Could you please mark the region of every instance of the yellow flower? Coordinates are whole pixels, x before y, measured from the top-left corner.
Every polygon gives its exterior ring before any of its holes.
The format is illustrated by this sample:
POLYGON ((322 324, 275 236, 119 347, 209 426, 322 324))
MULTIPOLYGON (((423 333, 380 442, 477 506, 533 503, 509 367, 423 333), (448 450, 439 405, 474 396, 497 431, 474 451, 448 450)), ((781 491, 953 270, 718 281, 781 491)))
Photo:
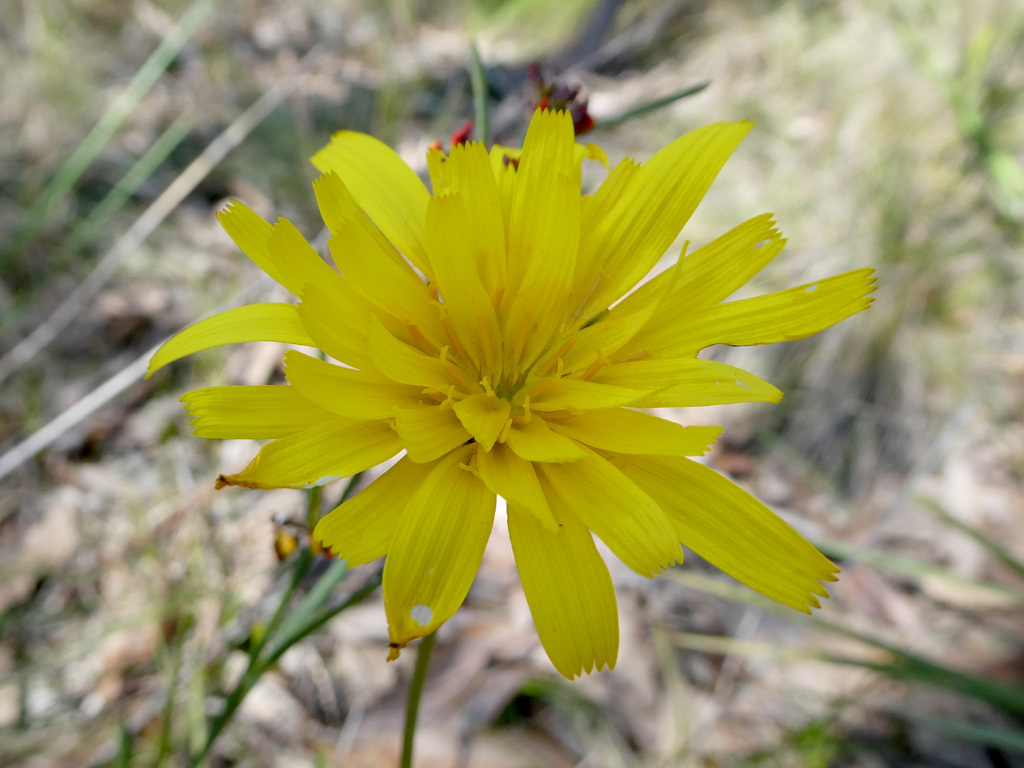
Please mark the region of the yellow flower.
POLYGON ((218 478, 218 486, 309 488, 360 472, 405 452, 389 471, 319 521, 313 538, 353 567, 386 556, 383 585, 393 656, 410 641, 430 634, 455 613, 470 588, 492 528, 497 496, 505 498, 514 556, 541 641, 557 670, 567 677, 614 665, 619 644, 614 589, 593 534, 634 571, 649 577, 682 560, 681 542, 740 581, 782 603, 808 613, 838 569, 771 511, 728 479, 688 457, 702 455, 722 431, 716 427, 685 427, 637 409, 779 400, 778 389, 741 369, 696 357, 707 346, 762 344, 807 337, 870 305, 871 270, 859 270, 765 296, 722 303, 781 251, 784 242, 768 214, 751 218, 632 291, 668 249, 751 124, 722 122, 687 133, 641 164, 625 159, 592 196, 581 196, 580 167, 584 157, 605 158, 597 147, 575 145, 572 120, 566 113, 537 111, 520 150, 470 144, 428 154, 433 195, 391 149, 367 135, 341 131, 312 161, 323 174, 313 186, 329 232, 333 270, 287 220, 270 225, 237 201, 219 215, 225 230, 253 261, 301 300, 297 305, 266 303, 230 310, 184 329, 154 355, 150 371, 198 350, 233 342, 264 340, 319 348, 338 364, 292 350, 284 355, 288 385, 214 387, 184 395, 197 436, 270 439, 244 471, 218 478))

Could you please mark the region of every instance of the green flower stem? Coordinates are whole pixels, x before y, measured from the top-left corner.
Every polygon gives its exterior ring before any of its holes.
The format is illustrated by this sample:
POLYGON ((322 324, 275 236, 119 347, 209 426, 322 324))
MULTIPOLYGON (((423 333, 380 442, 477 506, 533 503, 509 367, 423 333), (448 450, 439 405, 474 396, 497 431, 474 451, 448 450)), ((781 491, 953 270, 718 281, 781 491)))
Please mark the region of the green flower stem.
MULTIPOLYGON (((285 615, 296 590, 312 565, 314 558, 307 548, 302 548, 295 561, 291 578, 275 611, 259 639, 255 639, 251 642, 247 668, 236 685, 226 697, 223 710, 212 722, 202 749, 192 760, 194 767, 203 761, 217 738, 261 676, 291 647, 322 626, 340 612, 360 602, 380 585, 382 577, 379 573, 360 589, 336 606, 324 608, 334 589, 348 575, 345 561, 335 561, 320 578, 306 597, 285 620, 285 615)), ((322 495, 320 487, 310 490, 308 501, 308 521, 311 531, 319 517, 322 495)), ((358 487, 360 475, 353 476, 342 495, 341 503, 351 497, 358 487)))
POLYGON ((297 587, 311 566, 314 558, 306 548, 299 552, 293 569, 291 578, 274 613, 264 628, 259 637, 250 639, 250 667, 262 652, 268 640, 278 627, 297 587))
POLYGON ((436 632, 423 638, 419 646, 416 665, 410 685, 407 703, 400 768, 412 768, 413 751, 418 709, 431 654, 435 643, 436 632))
MULTIPOLYGON (((217 738, 261 676, 272 667, 289 648, 322 626, 340 612, 359 603, 377 589, 382 581, 380 573, 338 605, 317 612, 309 607, 320 600, 321 594, 315 589, 295 613, 308 617, 299 624, 290 620, 281 631, 281 637, 271 642, 264 640, 259 656, 251 656, 249 665, 239 681, 226 698, 224 708, 212 724, 203 747, 192 759, 192 765, 197 766, 203 761, 217 738), (266 653, 262 652, 264 648, 269 648, 266 653)), ((344 562, 335 562, 317 585, 328 584, 332 589, 347 571, 344 562)), ((329 594, 330 589, 323 589, 322 593, 329 594)))

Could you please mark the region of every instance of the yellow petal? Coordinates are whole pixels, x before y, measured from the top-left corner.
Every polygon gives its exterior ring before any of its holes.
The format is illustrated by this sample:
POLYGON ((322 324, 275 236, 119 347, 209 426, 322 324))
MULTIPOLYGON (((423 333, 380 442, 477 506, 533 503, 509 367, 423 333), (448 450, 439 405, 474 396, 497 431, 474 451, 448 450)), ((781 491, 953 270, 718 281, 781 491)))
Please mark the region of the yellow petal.
MULTIPOLYGON (((489 157, 493 174, 501 187, 501 179, 506 169, 510 167, 514 171, 517 167, 523 153, 523 148, 494 144, 489 151, 489 157)), ((607 168, 609 164, 607 156, 603 149, 598 145, 591 143, 575 143, 573 152, 574 162, 579 166, 587 159, 598 161, 607 168)))
POLYGON ((323 174, 334 172, 344 181, 356 202, 369 216, 387 239, 430 279, 432 273, 426 253, 423 228, 429 193, 414 171, 392 150, 377 139, 361 133, 342 131, 335 134, 328 145, 313 156, 312 163, 323 174))
POLYGON ((570 418, 552 422, 550 428, 580 442, 602 450, 631 454, 653 454, 679 456, 699 456, 704 454, 710 445, 722 432, 722 427, 688 427, 648 414, 623 408, 583 412, 570 418))
POLYGON ((527 132, 514 190, 508 235, 508 286, 502 302, 502 313, 506 328, 505 351, 507 371, 533 361, 561 325, 567 314, 566 300, 570 293, 580 235, 580 168, 574 157, 573 126, 569 113, 540 110, 535 113, 527 132))
POLYGON ((572 378, 561 378, 554 384, 540 392, 537 396, 531 399, 531 408, 536 411, 547 412, 566 410, 591 410, 617 407, 631 404, 648 393, 647 389, 636 389, 597 383, 591 381, 572 378))
POLYGON ((396 429, 410 460, 420 463, 433 461, 470 440, 471 436, 451 408, 434 405, 400 409, 395 414, 396 429))
POLYGON ((147 373, 147 378, 160 368, 176 360, 199 351, 226 344, 256 341, 269 341, 310 346, 316 346, 299 319, 295 306, 287 304, 264 303, 245 306, 229 310, 197 322, 172 337, 159 348, 150 361, 147 373))
POLYGON ((430 148, 427 152, 427 168, 429 177, 431 181, 432 196, 437 198, 451 193, 451 176, 447 153, 438 148, 430 148))
POLYGON ((512 206, 517 178, 516 169, 522 153, 521 149, 505 147, 495 144, 491 149, 489 155, 493 172, 498 186, 502 212, 502 218, 505 232, 509 231, 512 206))
POLYGON ((597 265, 600 276, 583 313, 603 309, 624 294, 651 270, 678 235, 730 155, 751 128, 751 122, 711 124, 687 133, 658 152, 644 164, 621 193, 615 206, 591 229, 585 230, 580 243, 581 260, 597 265))
POLYGON ((611 357, 634 337, 641 328, 650 320, 657 308, 657 302, 652 302, 647 305, 628 312, 616 308, 600 316, 596 321, 579 331, 574 345, 566 353, 563 358, 564 370, 583 373, 599 360, 605 360, 611 357))
MULTIPOLYGON (((504 241, 496 190, 488 168, 484 165, 477 174, 491 185, 493 210, 482 210, 481 202, 475 195, 456 193, 444 198, 432 198, 427 214, 427 242, 444 308, 451 320, 454 331, 462 346, 479 369, 494 370, 501 357, 502 337, 495 310, 494 297, 503 280, 504 248, 504 241)), ((448 165, 463 155, 459 152, 448 165)))
POLYGON ((444 392, 453 384, 452 377, 439 358, 432 357, 396 339, 375 316, 371 316, 368 325, 368 340, 371 357, 376 367, 386 376, 396 382, 424 387, 429 387, 444 392))
POLYGON ((505 286, 507 265, 505 228, 501 211, 500 191, 490 167, 490 160, 482 143, 475 142, 456 146, 452 150, 448 163, 451 174, 452 193, 459 196, 465 206, 466 219, 464 226, 469 225, 465 235, 471 241, 475 252, 472 257, 489 297, 493 297, 497 289, 505 286))
POLYGON ((307 429, 332 418, 332 414, 305 398, 293 387, 277 385, 229 386, 198 389, 181 396, 191 417, 194 434, 200 437, 223 439, 271 439, 283 437, 307 429))
POLYGON ((683 261, 677 261, 676 265, 660 275, 655 289, 646 293, 644 302, 629 302, 629 296, 613 308, 590 318, 578 315, 574 318, 571 327, 575 328, 583 325, 572 338, 573 343, 562 358, 563 370, 582 373, 598 362, 604 363, 618 356, 618 352, 643 328, 650 323, 652 316, 667 304, 669 295, 675 286, 683 261))
POLYGON ((272 225, 239 200, 231 200, 227 206, 216 214, 222 227, 240 249, 258 266, 273 279, 280 284, 284 284, 276 265, 270 257, 266 244, 273 229, 272 225))
POLYGON ((577 143, 575 146, 575 154, 578 163, 585 159, 591 159, 599 162, 607 169, 609 166, 607 155, 603 149, 599 145, 592 143, 587 143, 583 144, 577 143))
POLYGON ((505 426, 511 411, 511 404, 505 399, 492 398, 481 391, 457 402, 454 407, 455 413, 465 428, 486 451, 490 450, 505 426))
POLYGON ((564 518, 561 527, 551 530, 539 524, 534 517, 509 503, 508 512, 509 531, 518 571, 540 640, 556 669, 565 677, 571 679, 583 673, 614 667, 618 649, 618 625, 616 601, 612 581, 588 530, 571 517, 564 518))
POLYGON ((793 529, 754 497, 717 472, 690 460, 665 457, 619 457, 613 461, 622 471, 659 503, 685 546, 735 578, 769 597, 806 613, 820 605, 815 595, 828 596, 819 581, 834 581, 838 569, 793 529))
POLYGON ((726 299, 758 273, 782 251, 786 243, 770 214, 764 214, 747 221, 695 251, 683 261, 678 283, 673 290, 671 301, 678 301, 690 311, 703 306, 711 306, 726 299))
POLYGON ((383 589, 393 656, 410 641, 430 634, 454 614, 463 601, 477 572, 493 523, 496 496, 472 473, 462 467, 476 447, 468 446, 449 455, 440 461, 420 484, 406 506, 388 552, 383 575, 383 589))
POLYGON ((323 260, 289 221, 281 219, 273 226, 238 200, 234 200, 223 210, 217 213, 217 217, 224 229, 239 247, 265 272, 277 282, 299 297, 304 284, 323 282, 326 274, 335 272, 323 260))
POLYGON ((230 485, 251 488, 308 488, 322 485, 367 469, 394 456, 402 447, 399 437, 385 421, 356 421, 337 416, 329 421, 290 436, 273 441, 262 448, 250 464, 240 473, 218 478, 217 487, 230 485))
POLYGON ((522 148, 493 144, 489 151, 489 158, 494 175, 500 186, 500 179, 506 169, 510 167, 515 170, 522 156, 522 148))
POLYGON ((406 324, 418 327, 422 334, 440 347, 444 336, 426 284, 399 255, 358 207, 345 185, 336 174, 332 173, 313 182, 318 201, 332 232, 329 247, 336 266, 349 284, 370 303, 406 324))
MULTIPOLYGON (((601 184, 593 195, 585 198, 586 203, 581 212, 581 232, 587 233, 595 229, 604 218, 610 215, 640 168, 640 164, 631 159, 627 158, 616 165, 601 184)), ((573 280, 573 297, 581 311, 587 306, 600 279, 600 271, 605 255, 603 251, 593 247, 585 247, 580 249, 573 280)), ((581 234, 581 241, 586 242, 588 235, 581 234)))
POLYGON ((329 554, 348 561, 350 568, 365 564, 386 554, 403 511, 410 498, 433 468, 434 464, 418 464, 403 458, 363 490, 331 511, 318 522, 313 533, 313 540, 319 543, 329 554))
POLYGON ((528 422, 519 424, 513 423, 506 439, 508 445, 518 456, 527 461, 546 462, 569 462, 589 457, 589 453, 572 440, 551 430, 544 418, 534 416, 528 422))
POLYGON ((361 369, 374 368, 367 344, 366 328, 372 311, 370 304, 341 277, 337 275, 337 280, 333 280, 327 285, 307 285, 303 287, 302 300, 297 306, 298 316, 317 346, 336 360, 361 369))
POLYGON ((557 519, 572 515, 593 532, 628 566, 643 576, 650 577, 682 559, 679 539, 656 502, 607 460, 593 454, 590 458, 563 464, 539 464, 543 488, 557 519))
POLYGON ((305 284, 332 284, 338 280, 338 273, 322 259, 292 223, 281 218, 274 227, 267 240, 266 248, 279 276, 278 281, 295 295, 301 297, 305 284))
POLYGON ((763 296, 718 305, 690 314, 677 313, 674 317, 665 309, 660 309, 645 328, 620 350, 619 354, 626 355, 640 350, 666 357, 681 357, 695 354, 702 349, 715 344, 725 344, 737 346, 774 343, 804 338, 820 331, 870 306, 872 299, 868 296, 874 289, 873 269, 862 269, 763 296))
POLYGON ((506 445, 498 443, 489 451, 477 450, 476 455, 476 467, 480 477, 492 491, 531 515, 545 527, 555 529, 558 525, 552 514, 539 482, 532 463, 521 458, 506 445))
POLYGON ((628 312, 651 303, 664 301, 664 308, 671 306, 676 314, 690 314, 702 308, 718 304, 744 285, 780 253, 786 242, 776 228, 770 214, 764 214, 747 221, 682 259, 675 276, 670 269, 656 276, 639 287, 616 306, 617 312, 628 312), (668 287, 669 296, 663 295, 668 287))
POLYGON ((652 391, 631 403, 631 407, 691 407, 744 402, 779 402, 783 393, 769 383, 739 368, 715 361, 692 358, 662 360, 644 360, 618 363, 601 368, 592 378, 593 382, 619 386, 627 386, 636 382, 650 387, 652 391))
POLYGON ((313 188, 321 215, 332 237, 337 239, 349 250, 365 250, 372 254, 371 259, 386 259, 394 263, 397 268, 415 274, 401 255, 374 224, 353 198, 351 192, 338 174, 332 171, 313 181, 313 188))
POLYGON ((396 408, 418 406, 424 399, 420 388, 397 383, 374 371, 365 371, 341 367, 292 350, 285 353, 285 366, 287 379, 303 397, 336 415, 357 419, 380 419, 392 417, 396 408))

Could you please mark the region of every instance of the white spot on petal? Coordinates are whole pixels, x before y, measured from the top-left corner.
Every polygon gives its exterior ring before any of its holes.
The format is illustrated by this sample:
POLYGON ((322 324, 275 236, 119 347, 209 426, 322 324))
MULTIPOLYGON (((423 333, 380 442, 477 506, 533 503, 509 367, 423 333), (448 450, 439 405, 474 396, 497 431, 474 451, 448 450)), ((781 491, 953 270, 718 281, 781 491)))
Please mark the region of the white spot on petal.
POLYGON ((429 606, 418 604, 413 607, 410 612, 410 616, 415 622, 421 626, 427 626, 432 622, 433 611, 429 606))
POLYGON ((814 292, 818 287, 818 283, 815 283, 810 285, 805 288, 805 292, 808 293, 814 292))
POLYGON ((344 475, 336 475, 334 476, 325 476, 313 482, 299 485, 293 487, 304 489, 310 489, 316 487, 323 486, 345 477, 344 475))
POLYGON ((737 386, 750 389, 751 388, 752 388, 750 385, 745 382, 738 380, 737 380, 733 383, 737 386))

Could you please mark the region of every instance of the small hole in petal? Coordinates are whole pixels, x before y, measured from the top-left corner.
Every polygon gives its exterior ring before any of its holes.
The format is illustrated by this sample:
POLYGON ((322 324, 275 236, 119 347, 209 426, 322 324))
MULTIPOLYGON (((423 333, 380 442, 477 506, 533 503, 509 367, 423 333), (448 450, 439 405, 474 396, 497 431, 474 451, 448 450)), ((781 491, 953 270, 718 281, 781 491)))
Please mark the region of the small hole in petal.
POLYGON ((418 604, 413 607, 410 612, 410 616, 415 622, 421 626, 428 626, 432 620, 433 611, 429 606, 418 604))

